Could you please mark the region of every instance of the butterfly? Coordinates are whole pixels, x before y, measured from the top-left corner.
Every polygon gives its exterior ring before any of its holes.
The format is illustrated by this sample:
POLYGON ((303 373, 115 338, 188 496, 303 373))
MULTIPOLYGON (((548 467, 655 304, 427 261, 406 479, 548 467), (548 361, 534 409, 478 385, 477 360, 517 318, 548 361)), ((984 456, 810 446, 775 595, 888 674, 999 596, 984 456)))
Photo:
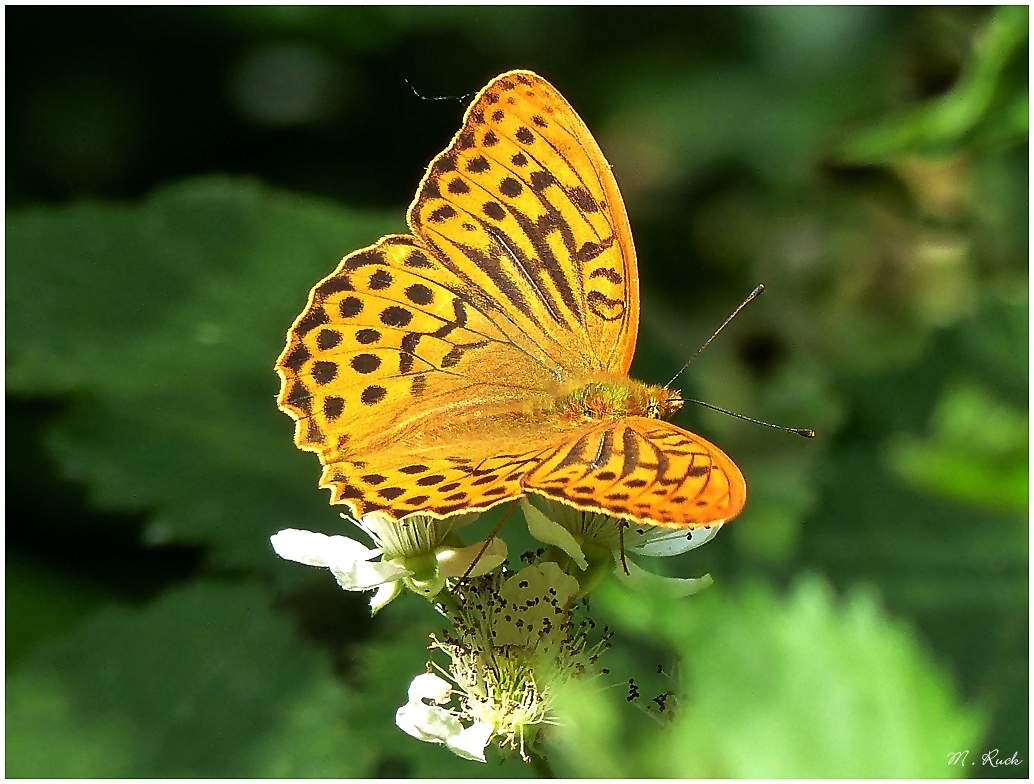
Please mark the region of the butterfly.
POLYGON ((743 475, 730 458, 707 441, 664 420, 682 407, 681 393, 628 378, 639 323, 638 273, 630 226, 614 175, 588 128, 558 91, 535 72, 516 70, 498 76, 476 95, 450 145, 430 163, 408 212, 409 235, 390 235, 350 254, 310 292, 306 308, 294 322, 276 367, 283 383, 277 405, 296 420, 296 446, 317 453, 323 466, 320 486, 331 489, 331 503, 346 505, 355 517, 377 510, 397 520, 416 512, 438 518, 481 510, 534 493, 581 510, 661 526, 693 528, 723 524, 742 511, 747 493, 743 475))

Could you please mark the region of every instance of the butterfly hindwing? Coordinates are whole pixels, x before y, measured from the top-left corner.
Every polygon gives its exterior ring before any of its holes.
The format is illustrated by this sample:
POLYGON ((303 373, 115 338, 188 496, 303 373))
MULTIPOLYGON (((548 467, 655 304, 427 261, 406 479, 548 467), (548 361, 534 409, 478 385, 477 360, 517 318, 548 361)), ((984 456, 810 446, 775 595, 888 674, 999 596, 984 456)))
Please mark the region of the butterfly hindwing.
POLYGON ((688 527, 720 525, 738 515, 745 503, 746 487, 741 472, 721 450, 703 439, 664 421, 637 417, 627 418, 582 428, 568 442, 545 457, 523 482, 526 490, 586 510, 663 526, 688 527))
POLYGON ((501 454, 484 459, 449 453, 442 456, 439 450, 416 451, 404 449, 380 453, 377 460, 369 462, 344 460, 325 467, 321 486, 331 488, 333 503, 348 504, 356 518, 371 511, 383 511, 398 519, 415 512, 436 517, 444 517, 461 512, 481 512, 498 504, 525 495, 521 481, 537 463, 539 455, 533 452, 502 450, 501 454))

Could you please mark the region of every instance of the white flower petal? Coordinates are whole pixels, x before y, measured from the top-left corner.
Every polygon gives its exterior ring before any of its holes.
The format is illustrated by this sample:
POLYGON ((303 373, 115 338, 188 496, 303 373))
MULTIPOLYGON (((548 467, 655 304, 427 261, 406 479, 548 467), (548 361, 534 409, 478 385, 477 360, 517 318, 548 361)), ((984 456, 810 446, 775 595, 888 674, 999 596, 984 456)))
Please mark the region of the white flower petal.
POLYGON ((411 736, 426 742, 445 743, 459 736, 464 729, 458 718, 446 709, 417 701, 408 703, 396 711, 396 723, 398 727, 411 736))
POLYGON ((414 677, 409 687, 408 694, 409 702, 418 702, 424 699, 429 699, 436 703, 443 703, 449 700, 452 688, 449 682, 435 674, 426 672, 414 677))
POLYGON ((483 722, 476 722, 470 727, 464 728, 458 718, 449 710, 438 705, 429 705, 423 700, 430 700, 435 703, 444 703, 450 699, 452 688, 448 682, 432 673, 424 673, 415 677, 409 686, 409 702, 396 711, 396 725, 408 734, 422 741, 443 744, 460 757, 471 760, 485 762, 484 749, 494 732, 493 725, 483 722))
MULTIPOLYGON (((438 573, 441 578, 455 577, 462 577, 471 564, 479 555, 485 544, 484 540, 466 547, 457 549, 445 547, 438 548, 436 552, 439 567, 438 573)), ((507 545, 499 536, 493 538, 491 542, 472 570, 469 576, 476 577, 486 573, 500 565, 507 558, 507 545)))
POLYGON ((370 549, 355 540, 341 536, 329 536, 321 533, 295 529, 285 529, 270 537, 271 543, 276 553, 282 558, 308 565, 324 567, 346 567, 357 561, 366 561, 378 555, 379 551, 370 549))
POLYGON ((381 584, 377 589, 370 601, 372 615, 376 615, 381 609, 397 597, 403 591, 403 585, 401 581, 396 580, 391 582, 381 584))
POLYGON ((636 535, 634 539, 642 541, 631 545, 626 531, 626 551, 649 557, 666 557, 678 555, 701 546, 712 539, 717 533, 721 526, 717 524, 712 526, 692 529, 672 529, 656 528, 645 531, 643 535, 636 535))
POLYGON ((361 591, 375 589, 385 583, 399 580, 412 573, 403 567, 391 562, 375 562, 360 561, 342 565, 344 569, 332 565, 331 570, 341 587, 350 591, 361 591))
POLYGON ((569 531, 559 524, 550 519, 541 511, 524 497, 520 503, 530 532, 533 537, 546 544, 557 546, 573 559, 583 572, 589 567, 583 551, 569 531))
POLYGON ((469 727, 462 730, 458 736, 446 741, 446 746, 454 753, 462 758, 474 761, 486 762, 484 750, 488 743, 495 733, 495 727, 490 723, 478 721, 469 727))
POLYGON ((634 588, 661 588, 673 598, 682 598, 696 593, 706 588, 712 584, 712 579, 708 573, 700 578, 674 578, 657 575, 642 569, 626 556, 625 560, 630 574, 626 575, 619 560, 616 565, 615 572, 622 581, 634 588))
MULTIPOLYGON (((354 523, 371 537, 376 543, 380 543, 383 538, 390 535, 393 526, 398 524, 396 521, 382 512, 374 511, 364 515, 358 520, 353 520, 354 523)), ((347 519, 352 519, 345 515, 341 515, 347 519)))

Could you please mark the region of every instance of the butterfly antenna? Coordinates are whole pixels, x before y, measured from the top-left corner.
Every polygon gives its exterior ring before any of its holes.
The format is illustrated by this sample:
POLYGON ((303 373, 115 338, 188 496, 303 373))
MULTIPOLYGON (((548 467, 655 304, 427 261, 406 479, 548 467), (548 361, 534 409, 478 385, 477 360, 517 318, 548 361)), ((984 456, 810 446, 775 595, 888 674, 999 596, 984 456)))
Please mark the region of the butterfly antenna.
POLYGON ((776 425, 748 417, 699 400, 692 399, 688 399, 684 402, 692 403, 751 423, 794 434, 807 438, 816 438, 816 433, 814 430, 805 428, 793 428, 776 425))
POLYGON ((409 86, 414 95, 420 99, 426 101, 437 101, 454 100, 458 102, 463 102, 473 93, 468 93, 461 96, 427 96, 421 95, 409 81, 408 79, 404 78, 405 83, 409 86))
POLYGON ((504 513, 487 538, 477 555, 472 561, 460 579, 452 589, 449 594, 454 594, 465 582, 472 572, 498 534, 508 517, 518 507, 518 501, 515 501, 504 513))
POLYGON ((725 321, 687 362, 664 387, 668 388, 710 344, 720 333, 738 314, 744 307, 763 292, 765 288, 763 284, 759 284, 752 292, 733 312, 725 321))

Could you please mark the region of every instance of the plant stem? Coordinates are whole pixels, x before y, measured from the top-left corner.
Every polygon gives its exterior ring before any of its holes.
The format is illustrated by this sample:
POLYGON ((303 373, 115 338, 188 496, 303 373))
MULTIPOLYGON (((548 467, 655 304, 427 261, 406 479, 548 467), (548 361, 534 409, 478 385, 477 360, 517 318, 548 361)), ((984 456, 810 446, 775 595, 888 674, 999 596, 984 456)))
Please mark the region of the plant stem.
POLYGON ((546 757, 530 750, 529 756, 531 765, 537 777, 547 779, 557 778, 549 762, 546 757))

